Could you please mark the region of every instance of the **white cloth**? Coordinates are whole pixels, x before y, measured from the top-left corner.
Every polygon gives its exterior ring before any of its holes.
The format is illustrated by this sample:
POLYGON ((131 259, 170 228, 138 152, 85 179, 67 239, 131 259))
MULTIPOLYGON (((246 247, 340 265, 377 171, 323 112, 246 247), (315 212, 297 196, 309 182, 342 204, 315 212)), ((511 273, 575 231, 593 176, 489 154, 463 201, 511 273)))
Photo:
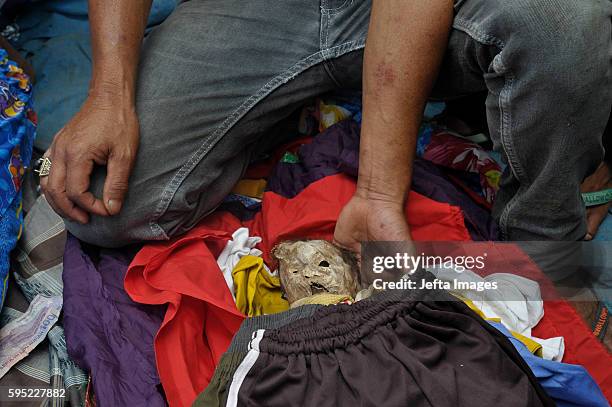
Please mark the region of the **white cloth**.
POLYGON ((532 339, 542 345, 543 359, 561 361, 564 353, 564 341, 562 337, 546 339, 535 338, 531 336, 531 329, 537 325, 544 315, 543 303, 538 282, 516 275, 504 273, 497 273, 482 277, 469 270, 460 272, 450 267, 437 267, 428 270, 440 280, 453 283, 454 280, 471 283, 497 282, 497 290, 489 290, 479 291, 470 289, 464 290, 450 290, 450 292, 472 301, 477 308, 488 318, 499 318, 505 327, 532 339))
POLYGON ((453 283, 454 280, 471 283, 488 282, 497 282, 497 289, 480 291, 468 289, 454 289, 450 291, 472 301, 476 307, 480 309, 487 318, 500 318, 503 325, 516 332, 529 335, 532 329, 540 320, 543 316, 543 306, 539 286, 536 282, 516 275, 501 273, 492 274, 484 278, 469 270, 459 272, 449 267, 437 267, 428 270, 440 280, 453 283))
POLYGON ((222 271, 225 281, 235 300, 234 283, 233 285, 232 271, 243 256, 250 255, 259 257, 263 253, 254 247, 263 240, 259 237, 255 236, 249 236, 249 229, 244 227, 236 230, 232 235, 232 240, 229 241, 217 259, 217 263, 222 271))
POLYGON ((538 343, 542 346, 542 357, 543 359, 561 362, 563 358, 565 348, 564 343, 564 337, 555 337, 547 339, 543 339, 535 337, 528 335, 524 335, 538 343))

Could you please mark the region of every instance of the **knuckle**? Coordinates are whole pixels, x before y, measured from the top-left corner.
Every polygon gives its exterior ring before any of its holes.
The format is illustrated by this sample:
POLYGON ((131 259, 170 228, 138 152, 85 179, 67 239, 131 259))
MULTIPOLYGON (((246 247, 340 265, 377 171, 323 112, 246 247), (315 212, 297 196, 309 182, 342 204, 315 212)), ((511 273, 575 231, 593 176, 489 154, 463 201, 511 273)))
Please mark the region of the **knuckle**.
POLYGON ((61 202, 62 194, 58 189, 52 188, 48 191, 47 190, 47 195, 50 195, 56 203, 61 202))
POLYGON ((67 158, 71 158, 77 156, 78 154, 78 147, 74 145, 71 145, 65 149, 65 154, 64 154, 67 158))
POLYGON ((78 149, 80 153, 84 153, 90 156, 96 156, 100 154, 101 150, 103 150, 103 146, 96 144, 84 143, 80 145, 79 144, 78 149))
POLYGON ((110 184, 110 188, 111 192, 115 192, 120 193, 126 192, 128 189, 128 182, 120 180, 115 180, 110 184))
POLYGON ((55 161, 63 161, 65 160, 68 153, 64 147, 58 147, 53 150, 53 155, 52 159, 55 161))
POLYGON ((70 159, 72 159, 79 158, 83 156, 83 150, 81 144, 77 143, 73 143, 65 149, 65 156, 70 159))
POLYGON ((113 151, 112 156, 113 158, 118 160, 119 161, 128 161, 132 160, 135 156, 135 150, 129 147, 124 147, 113 151))
POLYGON ((80 197, 80 194, 75 191, 71 190, 67 190, 66 192, 66 196, 72 201, 78 201, 80 197))
POLYGON ((51 186, 47 186, 45 190, 47 194, 52 196, 53 197, 58 197, 60 193, 60 191, 55 187, 51 186))

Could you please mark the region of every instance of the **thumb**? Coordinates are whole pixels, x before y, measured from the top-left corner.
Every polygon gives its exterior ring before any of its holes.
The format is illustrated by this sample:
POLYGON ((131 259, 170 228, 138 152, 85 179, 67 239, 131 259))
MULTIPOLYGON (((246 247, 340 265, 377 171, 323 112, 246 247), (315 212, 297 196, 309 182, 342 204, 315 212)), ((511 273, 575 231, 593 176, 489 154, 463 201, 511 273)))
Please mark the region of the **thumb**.
POLYGON ((110 154, 107 166, 107 174, 104 185, 103 194, 104 205, 111 216, 120 213, 128 188, 128 184, 131 167, 131 159, 125 158, 121 158, 115 154, 110 154))

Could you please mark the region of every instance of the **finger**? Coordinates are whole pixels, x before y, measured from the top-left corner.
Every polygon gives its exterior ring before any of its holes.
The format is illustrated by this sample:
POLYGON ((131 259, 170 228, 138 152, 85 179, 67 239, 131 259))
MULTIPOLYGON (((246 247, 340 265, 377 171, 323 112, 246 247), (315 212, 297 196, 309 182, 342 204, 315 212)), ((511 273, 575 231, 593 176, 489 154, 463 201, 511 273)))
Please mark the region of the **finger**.
POLYGON ((587 209, 587 235, 584 240, 591 240, 595 237, 602 222, 604 221, 608 214, 609 204, 594 207, 587 209))
MULTIPOLYGON (((350 251, 353 251, 352 248, 342 242, 338 240, 337 241, 335 235, 332 240, 332 244, 342 249, 350 251)), ((354 243, 352 246, 354 247, 354 243)))
POLYGON ((70 159, 70 165, 67 169, 66 182, 66 190, 68 198, 78 207, 90 213, 101 216, 108 216, 109 214, 102 201, 98 199, 89 191, 91 174, 93 170, 94 164, 93 160, 82 158, 70 159))
MULTIPOLYGON (((49 177, 45 176, 39 178, 39 184, 42 191, 44 192, 48 184, 48 178, 49 177)), ((52 157, 53 143, 46 152, 45 150, 45 152, 41 158, 41 159, 48 158, 52 160, 54 159, 52 157)))
POLYGON ((606 186, 610 181, 611 175, 609 167, 606 163, 602 163, 595 172, 584 180, 581 186, 581 192, 592 192, 600 190, 606 187, 606 186))
MULTIPOLYGON (((62 212, 60 208, 56 205, 51 194, 48 189, 49 177, 47 176, 42 176, 39 181, 42 193, 43 197, 44 197, 51 207, 58 215, 62 217, 66 217, 66 214, 62 212)), ((44 154, 42 158, 50 158, 52 161, 52 153, 53 145, 44 154)))
POLYGON ((121 211, 128 188, 128 183, 133 157, 126 155, 120 156, 117 154, 111 154, 107 164, 107 175, 104 186, 103 196, 104 202, 110 215, 116 215, 121 211))
POLYGON ((51 168, 45 188, 45 195, 50 198, 53 203, 52 205, 58 214, 63 217, 82 223, 87 223, 89 219, 87 213, 82 209, 76 206, 67 196, 65 187, 66 177, 66 166, 63 155, 55 148, 52 152, 52 161, 51 168))
POLYGON ((54 211, 56 214, 63 218, 67 217, 66 216, 65 214, 61 212, 60 208, 58 207, 57 206, 53 200, 50 194, 46 194, 46 193, 42 195, 45 199, 49 205, 54 211))

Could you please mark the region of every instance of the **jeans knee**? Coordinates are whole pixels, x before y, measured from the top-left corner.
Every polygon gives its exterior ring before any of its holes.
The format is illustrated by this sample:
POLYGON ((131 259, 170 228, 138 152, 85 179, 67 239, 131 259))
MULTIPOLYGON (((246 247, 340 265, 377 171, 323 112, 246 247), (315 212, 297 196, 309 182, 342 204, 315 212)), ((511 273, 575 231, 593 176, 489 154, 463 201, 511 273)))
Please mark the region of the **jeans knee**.
POLYGON ((69 232, 80 240, 89 244, 105 248, 116 248, 128 245, 148 241, 162 240, 166 238, 161 234, 156 234, 150 225, 145 222, 139 222, 134 218, 129 219, 121 214, 110 217, 106 217, 92 216, 87 224, 81 224, 73 221, 65 220, 66 228, 69 232))
POLYGON ((566 71, 575 71, 576 65, 581 69, 573 76, 588 81, 596 80, 599 87, 605 86, 602 80, 609 80, 612 57, 612 2, 608 0, 578 1, 567 0, 562 3, 567 3, 568 25, 556 24, 554 28, 557 32, 565 30, 565 34, 557 41, 555 49, 561 54, 560 59, 564 61, 566 71))
POLYGON ((519 35, 534 49, 539 52, 533 54, 544 59, 525 62, 549 64, 558 72, 550 71, 551 75, 559 77, 569 76, 575 79, 584 78, 588 80, 594 77, 601 79, 610 69, 612 50, 611 32, 612 28, 612 2, 608 0, 589 0, 585 1, 567 0, 525 0, 532 6, 521 12, 518 24, 522 23, 523 29, 518 29, 519 35))
POLYGON ((110 233, 104 232, 94 227, 90 224, 82 224, 65 219, 66 229, 73 235, 81 241, 90 244, 101 247, 111 248, 114 247, 118 247, 121 245, 113 245, 112 242, 117 241, 117 236, 110 233))
POLYGON ((496 34, 502 36, 505 44, 501 57, 506 67, 528 84, 530 89, 564 97, 557 102, 568 104, 583 104, 587 102, 600 105, 604 111, 609 104, 612 94, 611 72, 612 64, 612 2, 608 0, 522 0, 505 6, 497 23, 496 34))

